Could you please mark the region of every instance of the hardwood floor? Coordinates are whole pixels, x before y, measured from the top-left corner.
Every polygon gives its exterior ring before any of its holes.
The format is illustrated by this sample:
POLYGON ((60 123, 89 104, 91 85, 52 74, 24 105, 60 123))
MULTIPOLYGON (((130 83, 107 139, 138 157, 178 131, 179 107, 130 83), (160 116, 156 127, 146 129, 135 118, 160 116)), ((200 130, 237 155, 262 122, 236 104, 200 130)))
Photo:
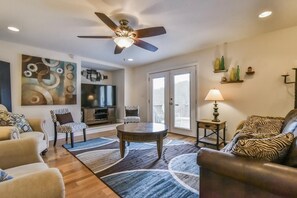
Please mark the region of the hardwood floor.
MULTIPOLYGON (((99 179, 86 167, 66 150, 62 146, 66 141, 63 139, 57 141, 56 147, 53 147, 53 143, 51 141, 49 150, 43 158, 46 163, 51 167, 55 167, 59 169, 63 176, 66 192, 66 197, 69 198, 107 198, 111 198, 118 197, 114 192, 99 179)), ((116 137, 116 131, 114 130, 112 131, 103 132, 92 134, 87 135, 87 139, 90 139, 98 137, 116 137)), ((189 137, 184 136, 170 133, 168 137, 171 139, 176 139, 183 140, 195 143, 195 138, 189 137)), ((81 137, 75 137, 75 141, 82 141, 84 137, 80 136, 81 137)))

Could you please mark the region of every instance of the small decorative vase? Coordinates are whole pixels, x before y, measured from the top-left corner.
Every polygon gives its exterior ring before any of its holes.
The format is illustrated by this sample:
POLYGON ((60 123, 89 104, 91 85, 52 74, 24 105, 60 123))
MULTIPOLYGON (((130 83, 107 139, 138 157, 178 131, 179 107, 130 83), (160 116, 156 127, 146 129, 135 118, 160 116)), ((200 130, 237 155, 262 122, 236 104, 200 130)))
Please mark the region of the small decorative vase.
POLYGON ((238 64, 236 72, 236 80, 239 81, 240 81, 240 69, 238 64))
POLYGON ((220 70, 225 70, 224 60, 224 56, 221 57, 220 66, 220 70))
POLYGON ((216 58, 214 65, 214 70, 220 70, 220 59, 218 58, 216 58))
POLYGON ((234 68, 232 68, 230 72, 230 81, 236 81, 236 69, 234 68))

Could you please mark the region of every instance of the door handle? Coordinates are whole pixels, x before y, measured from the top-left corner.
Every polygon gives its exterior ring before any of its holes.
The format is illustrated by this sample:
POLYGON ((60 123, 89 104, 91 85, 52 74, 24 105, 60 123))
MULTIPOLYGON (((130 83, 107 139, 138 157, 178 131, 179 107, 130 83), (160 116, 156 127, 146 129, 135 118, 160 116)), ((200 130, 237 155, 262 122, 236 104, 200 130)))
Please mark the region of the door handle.
POLYGON ((179 106, 179 104, 175 104, 175 106, 179 106))

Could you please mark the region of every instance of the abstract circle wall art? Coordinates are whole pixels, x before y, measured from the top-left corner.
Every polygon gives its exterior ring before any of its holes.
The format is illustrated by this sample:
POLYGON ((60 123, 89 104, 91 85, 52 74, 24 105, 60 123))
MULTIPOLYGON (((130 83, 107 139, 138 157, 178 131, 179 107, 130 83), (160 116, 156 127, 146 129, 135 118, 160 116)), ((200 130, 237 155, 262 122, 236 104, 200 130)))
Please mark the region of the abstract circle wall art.
POLYGON ((77 68, 76 63, 45 58, 27 55, 22 55, 22 100, 21 104, 24 106, 29 105, 56 105, 73 104, 77 104, 77 68))

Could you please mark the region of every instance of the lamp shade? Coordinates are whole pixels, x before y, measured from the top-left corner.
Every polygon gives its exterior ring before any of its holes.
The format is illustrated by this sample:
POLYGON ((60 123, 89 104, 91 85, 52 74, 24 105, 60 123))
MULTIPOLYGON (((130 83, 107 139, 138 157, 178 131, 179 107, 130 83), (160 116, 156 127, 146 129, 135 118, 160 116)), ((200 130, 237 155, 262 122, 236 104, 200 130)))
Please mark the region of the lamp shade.
POLYGON ((127 48, 131 46, 134 42, 134 40, 132 38, 128 37, 127 37, 121 36, 123 37, 118 37, 114 38, 114 42, 120 47, 123 48, 123 47, 127 48))
POLYGON ((208 93, 205 99, 206 100, 215 101, 224 100, 224 99, 219 90, 217 89, 211 89, 208 93))

